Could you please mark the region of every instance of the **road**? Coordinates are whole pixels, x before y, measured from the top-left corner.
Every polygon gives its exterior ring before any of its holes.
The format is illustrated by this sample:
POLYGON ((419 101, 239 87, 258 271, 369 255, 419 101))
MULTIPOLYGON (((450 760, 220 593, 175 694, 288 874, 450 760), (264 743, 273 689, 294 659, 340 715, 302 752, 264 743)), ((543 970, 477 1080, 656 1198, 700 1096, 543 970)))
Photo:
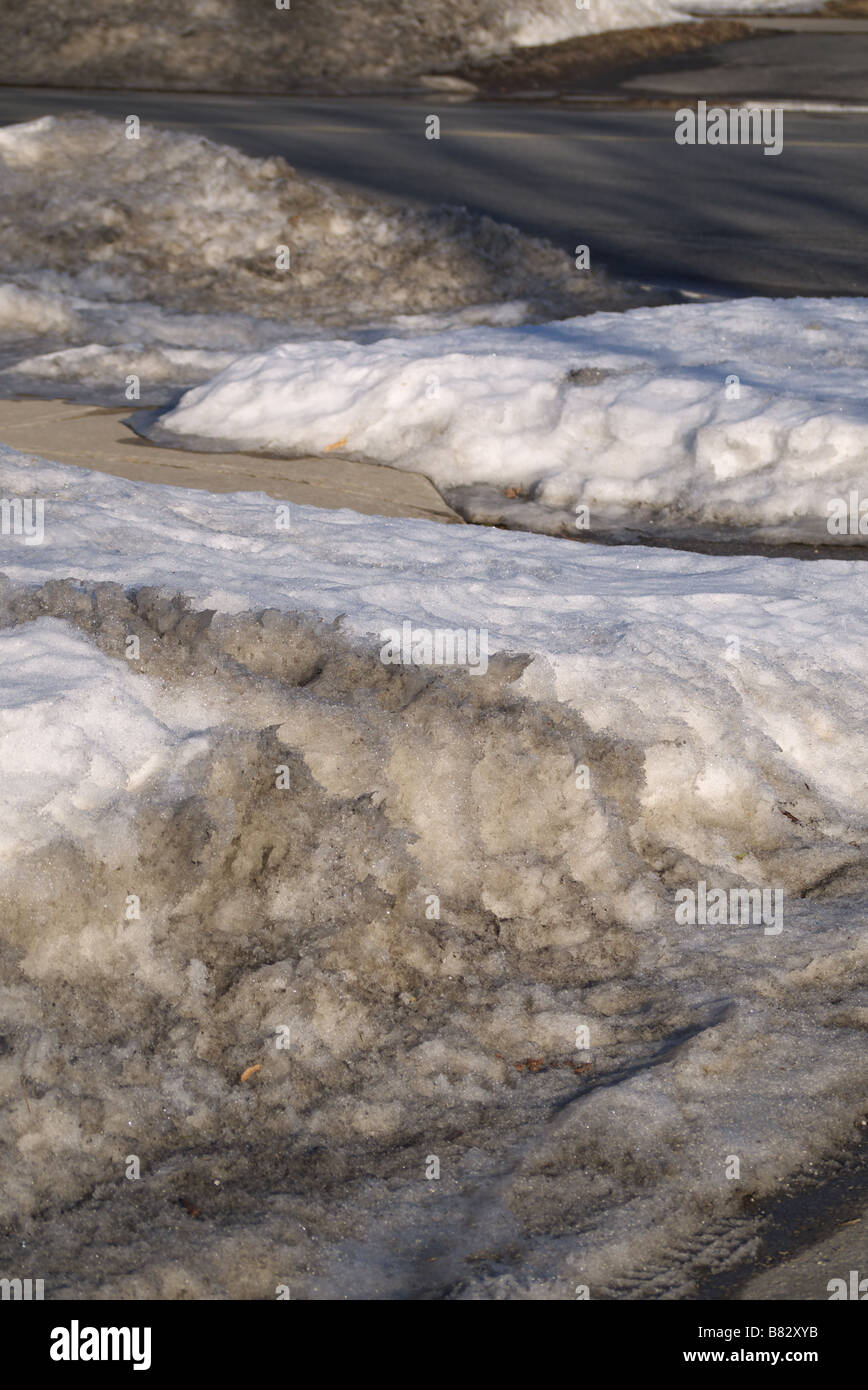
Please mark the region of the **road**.
POLYGON ((257 156, 281 154, 303 173, 327 178, 342 186, 419 206, 443 203, 463 205, 547 237, 567 250, 587 242, 594 264, 641 280, 767 294, 868 294, 868 182, 864 178, 868 131, 868 114, 821 117, 788 112, 785 117, 785 147, 780 157, 767 157, 759 147, 692 147, 675 145, 673 111, 452 102, 442 95, 305 99, 211 95, 40 90, 0 88, 0 124, 82 109, 118 118, 130 114, 177 129, 198 132, 257 156), (441 117, 441 140, 425 139, 425 116, 441 117))
POLYGON ((622 84, 621 91, 665 93, 709 100, 751 98, 865 103, 868 99, 868 20, 856 33, 815 32, 807 39, 804 33, 794 33, 754 36, 748 40, 712 46, 701 53, 668 64, 665 71, 643 73, 622 84))

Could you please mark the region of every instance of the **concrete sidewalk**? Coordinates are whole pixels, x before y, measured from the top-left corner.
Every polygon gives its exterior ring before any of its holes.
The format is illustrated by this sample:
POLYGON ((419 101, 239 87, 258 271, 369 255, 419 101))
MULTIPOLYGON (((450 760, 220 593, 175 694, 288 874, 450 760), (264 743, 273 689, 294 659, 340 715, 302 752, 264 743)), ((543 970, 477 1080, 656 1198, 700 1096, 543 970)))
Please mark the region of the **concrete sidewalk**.
POLYGON ((335 457, 276 458, 244 453, 206 453, 158 447, 140 438, 121 421, 132 413, 129 409, 107 409, 62 401, 27 398, 0 401, 0 443, 50 460, 140 481, 215 492, 261 491, 277 499, 330 509, 346 508, 363 514, 426 519, 459 524, 463 520, 446 505, 431 482, 421 474, 335 457))

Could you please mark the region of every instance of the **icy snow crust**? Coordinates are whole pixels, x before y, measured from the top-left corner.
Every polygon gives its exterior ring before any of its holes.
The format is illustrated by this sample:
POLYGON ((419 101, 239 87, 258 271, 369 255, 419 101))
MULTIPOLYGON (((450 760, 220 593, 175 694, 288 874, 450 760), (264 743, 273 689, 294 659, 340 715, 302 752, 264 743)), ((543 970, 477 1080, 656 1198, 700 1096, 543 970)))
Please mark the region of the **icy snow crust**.
POLYGON ((732 13, 803 11, 815 8, 815 0, 659 0, 594 0, 582 10, 570 0, 430 0, 423 5, 384 0, 361 7, 356 0, 334 0, 328 7, 297 5, 282 13, 251 0, 196 0, 181 7, 169 0, 151 0, 147 14, 102 0, 56 0, 48 14, 28 6, 10 7, 0 17, 0 82, 126 86, 133 70, 139 88, 248 91, 302 91, 353 88, 451 67, 515 47, 539 45, 599 32, 732 13))
POLYGON ((0 494, 45 500, 45 543, 2 537, 0 751, 5 788, 0 959, 5 998, 0 1052, 3 1260, 59 1296, 271 1297, 282 1282, 298 1297, 554 1298, 588 1284, 594 1297, 688 1297, 704 1274, 750 1255, 756 1233, 740 1204, 850 1141, 865 1108, 867 783, 862 748, 868 701, 864 565, 711 558, 640 549, 626 553, 536 536, 292 508, 290 530, 275 530, 277 504, 262 495, 208 496, 88 474, 0 449, 0 494), (487 673, 382 664, 382 629, 409 620, 418 627, 487 627, 493 653, 487 673), (783 889, 783 931, 675 924, 675 892, 698 883, 783 889), (141 1157, 141 1180, 124 1177, 129 1154, 141 1157), (731 1154, 741 1158, 741 1180, 726 1179, 731 1154), (440 1180, 425 1179, 430 1155, 440 1158, 440 1180))
POLYGON ((139 375, 144 399, 166 400, 167 390, 208 378, 245 350, 336 331, 366 337, 417 334, 475 322, 508 323, 647 301, 647 296, 614 285, 601 275, 580 275, 564 252, 490 219, 447 208, 422 213, 375 199, 342 194, 325 183, 303 179, 282 159, 253 159, 204 139, 142 126, 139 140, 127 140, 123 121, 83 115, 43 119, 0 129, 0 297, 0 382, 5 388, 38 392, 123 393, 126 375, 139 375), (276 269, 278 247, 289 247, 289 270, 276 269))
POLYGON ((211 438, 305 454, 322 452, 339 440, 345 454, 424 472, 469 518, 575 535, 576 529, 738 527, 774 539, 828 540, 829 503, 864 486, 868 430, 864 385, 868 356, 868 311, 863 300, 751 300, 606 313, 540 326, 465 329, 421 339, 358 345, 338 341, 283 345, 242 358, 187 394, 159 419, 163 434, 211 438), (522 495, 507 503, 506 488, 522 495))

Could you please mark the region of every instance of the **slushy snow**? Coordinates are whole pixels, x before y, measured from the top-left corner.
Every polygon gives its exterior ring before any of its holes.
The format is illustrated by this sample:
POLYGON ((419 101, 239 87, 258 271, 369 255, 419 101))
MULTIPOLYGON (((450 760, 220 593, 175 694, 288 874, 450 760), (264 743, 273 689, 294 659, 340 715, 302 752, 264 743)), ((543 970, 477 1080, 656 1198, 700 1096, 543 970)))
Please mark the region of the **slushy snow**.
POLYGON ((3 536, 0 649, 15 666, 0 682, 0 754, 4 771, 2 969, 8 1002, 0 1067, 4 1171, 2 1258, 77 1296, 268 1297, 290 1268, 297 1296, 566 1297, 578 1281, 609 1297, 690 1295, 704 1268, 749 1252, 756 1232, 739 1210, 744 1193, 764 1194, 850 1136, 864 1106, 864 894, 868 790, 859 750, 866 717, 865 566, 611 550, 542 537, 291 507, 288 531, 281 505, 262 495, 208 496, 95 475, 0 450, 2 494, 45 501, 43 543, 3 536), (673 909, 678 888, 704 881, 727 886, 772 884, 784 894, 783 930, 678 926, 673 909), (406 623, 488 631, 488 672, 383 664, 383 630, 406 623), (124 1167, 131 1152, 142 1158, 141 1206, 132 1209, 124 1167), (438 1206, 423 1173, 432 1152, 443 1166, 438 1206), (200 1236, 192 1243, 177 1202, 201 1211, 200 1236), (724 1175, 730 1154, 742 1156, 741 1184, 724 1175))
POLYGON ((429 628, 486 630, 491 651, 531 657, 520 686, 535 698, 552 697, 576 705, 597 733, 616 726, 649 746, 678 728, 687 741, 669 768, 662 762, 649 794, 698 837, 688 848, 700 857, 723 853, 732 869, 747 813, 739 801, 720 822, 718 850, 712 851, 720 788, 710 770, 730 747, 742 766, 732 783, 737 799, 751 782, 760 750, 777 777, 796 786, 808 774, 839 815, 868 812, 868 789, 862 768, 852 760, 851 736, 862 720, 868 655, 860 642, 868 572, 860 563, 775 561, 754 557, 713 558, 678 552, 581 546, 534 535, 373 517, 292 505, 290 530, 280 527, 287 506, 260 494, 217 495, 135 483, 31 458, 0 445, 2 495, 44 500, 44 542, 36 545, 14 534, 3 539, 3 571, 13 585, 47 583, 59 576, 181 592, 199 607, 230 614, 272 607, 332 621, 376 655, 381 630, 409 619, 429 628), (694 768, 689 784, 672 774, 675 765, 694 768), (705 689, 710 671, 716 672, 715 688, 705 689), (729 659, 736 638, 739 659, 729 659))
POLYGON ((868 313, 863 300, 749 300, 607 313, 540 326, 457 330, 424 339, 355 344, 338 341, 285 345, 240 358, 161 415, 157 435, 215 440, 302 454, 334 452, 422 472, 471 520, 502 521, 557 533, 617 528, 655 529, 739 528, 770 539, 829 540, 830 504, 864 487, 868 432, 864 385, 868 361, 868 313))
MULTIPOLYGON (((505 16, 509 46, 524 47, 548 44, 587 34, 668 24, 691 19, 737 15, 795 13, 815 9, 815 0, 593 0, 581 6, 563 5, 557 0, 537 0, 537 4, 517 3, 506 7, 505 16)), ((502 40, 495 51, 502 51, 502 40)))
POLYGON ((733 1268, 756 1247, 744 1197, 768 1195, 830 1151, 847 1154, 864 1113, 868 789, 861 740, 868 716, 867 567, 858 563, 700 557, 638 548, 625 552, 534 535, 289 508, 263 495, 210 496, 86 473, 0 448, 0 495, 45 503, 42 543, 5 525, 0 554, 0 758, 3 783, 0 968, 5 1000, 0 1055, 1 1265, 46 1281, 46 1297, 271 1298, 288 1279, 294 1297, 568 1298, 584 1283, 595 1297, 692 1297, 708 1269, 733 1268), (384 631, 409 621, 416 629, 486 629, 487 672, 383 662, 384 631), (782 893, 782 928, 678 924, 676 894, 701 883, 782 893), (128 1182, 129 1155, 139 1156, 141 1181, 128 1182), (431 1154, 441 1163, 438 1184, 425 1179, 431 1154), (740 1156, 741 1180, 727 1178, 730 1155, 740 1156))

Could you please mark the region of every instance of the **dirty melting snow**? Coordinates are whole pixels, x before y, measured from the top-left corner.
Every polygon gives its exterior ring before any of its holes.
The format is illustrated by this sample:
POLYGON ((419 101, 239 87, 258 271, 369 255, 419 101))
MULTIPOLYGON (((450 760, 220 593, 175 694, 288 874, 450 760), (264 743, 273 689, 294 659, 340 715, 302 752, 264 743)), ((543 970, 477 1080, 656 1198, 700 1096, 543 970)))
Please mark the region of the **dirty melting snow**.
POLYGON ((342 193, 325 182, 301 177, 281 158, 257 159, 199 137, 142 125, 139 139, 126 139, 124 122, 84 114, 41 119, 0 129, 0 379, 6 390, 57 391, 123 395, 125 376, 139 375, 145 402, 212 375, 241 352, 335 331, 352 336, 413 335, 481 322, 508 323, 637 302, 637 295, 600 276, 578 276, 565 252, 503 224, 453 208, 418 211, 375 198, 342 193), (280 247, 288 249, 289 268, 277 268, 280 247))
POLYGON ((33 459, 0 449, 0 491, 45 500, 44 543, 2 538, 0 753, 3 771, 0 1061, 3 1263, 46 1281, 47 1296, 269 1298, 285 1282, 295 1297, 570 1298, 581 1283, 595 1296, 688 1296, 703 1273, 750 1254, 753 1232, 739 1205, 849 1141, 864 1113, 866 783, 860 741, 868 717, 865 566, 582 547, 552 538, 292 507, 289 531, 275 530, 276 503, 263 495, 213 496, 127 482, 33 459), (698 883, 783 889, 784 929, 676 926, 675 893, 698 883), (417 628, 488 629, 487 673, 382 664, 381 631, 409 619, 417 628), (123 1176, 129 1154, 142 1160, 138 1183, 123 1176), (730 1155, 741 1161, 740 1181, 726 1179, 730 1155))
POLYGON ((430 0, 422 7, 395 0, 360 7, 355 0, 334 0, 328 7, 293 5, 291 17, 251 0, 197 0, 181 9, 170 0, 150 0, 147 16, 102 0, 56 0, 49 15, 9 6, 0 16, 0 81, 51 85, 126 87, 132 70, 140 89, 255 92, 346 91, 457 67, 468 59, 600 32, 731 13, 796 11, 814 8, 817 0, 699 0, 593 0, 584 7, 558 0, 430 0))

